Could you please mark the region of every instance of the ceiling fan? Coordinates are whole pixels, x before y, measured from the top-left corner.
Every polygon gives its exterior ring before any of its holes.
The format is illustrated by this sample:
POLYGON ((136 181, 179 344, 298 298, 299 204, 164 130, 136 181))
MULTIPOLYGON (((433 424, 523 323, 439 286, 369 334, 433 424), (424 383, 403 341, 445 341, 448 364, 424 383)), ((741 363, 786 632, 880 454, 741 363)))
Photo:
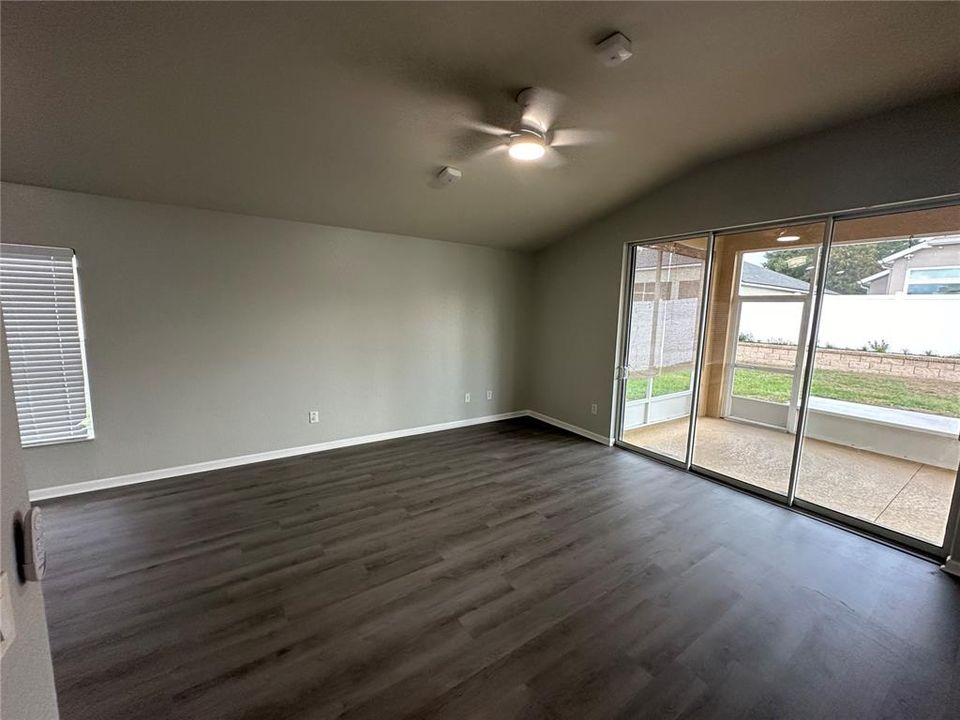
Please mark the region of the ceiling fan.
POLYGON ((553 91, 531 87, 520 91, 516 98, 520 113, 519 121, 510 130, 480 122, 467 121, 468 128, 496 137, 494 143, 474 157, 506 152, 512 159, 523 162, 543 161, 546 165, 555 166, 565 163, 565 159, 557 148, 589 144, 604 139, 605 134, 599 131, 553 127, 564 97, 553 91))

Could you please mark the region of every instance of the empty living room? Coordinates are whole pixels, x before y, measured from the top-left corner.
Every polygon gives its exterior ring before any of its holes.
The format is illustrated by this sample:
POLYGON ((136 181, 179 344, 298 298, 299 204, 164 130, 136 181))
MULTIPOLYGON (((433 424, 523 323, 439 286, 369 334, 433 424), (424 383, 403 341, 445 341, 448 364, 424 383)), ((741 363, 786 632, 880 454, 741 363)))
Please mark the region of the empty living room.
POLYGON ((0 705, 1 720, 720 720, 957 720, 960 702, 960 2, 4 2, 0 3, 0 705))

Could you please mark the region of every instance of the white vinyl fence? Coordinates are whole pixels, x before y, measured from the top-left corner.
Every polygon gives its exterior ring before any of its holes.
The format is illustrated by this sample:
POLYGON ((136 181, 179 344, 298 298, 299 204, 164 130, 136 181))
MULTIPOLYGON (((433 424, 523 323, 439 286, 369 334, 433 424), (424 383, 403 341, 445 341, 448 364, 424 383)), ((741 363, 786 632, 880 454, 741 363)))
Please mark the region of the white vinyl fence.
MULTIPOLYGON (((945 356, 960 354, 960 296, 856 295, 827 295, 824 300, 818 342, 820 346, 857 349, 872 342, 886 342, 889 346, 889 352, 932 353, 945 356)), ((740 330, 759 342, 782 339, 786 334, 784 328, 795 328, 797 308, 793 303, 751 303, 750 312, 742 315, 740 330)))

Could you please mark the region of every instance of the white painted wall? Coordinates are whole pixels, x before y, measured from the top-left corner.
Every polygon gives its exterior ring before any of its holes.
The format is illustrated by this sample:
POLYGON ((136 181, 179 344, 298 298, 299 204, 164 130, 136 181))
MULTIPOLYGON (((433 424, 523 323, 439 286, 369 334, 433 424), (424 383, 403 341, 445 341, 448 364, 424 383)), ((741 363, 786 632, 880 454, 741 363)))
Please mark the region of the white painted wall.
POLYGON ((648 402, 647 399, 628 401, 625 406, 623 430, 630 430, 650 424, 671 420, 690 415, 692 392, 683 392, 652 398, 648 402))
POLYGON ((88 442, 25 449, 22 457, 32 490, 524 409, 529 257, 517 252, 4 184, 2 188, 3 241, 71 247, 78 253, 96 439, 88 442), (306 422, 310 409, 320 410, 320 424, 306 422))
POLYGON ((956 470, 960 461, 960 443, 955 432, 949 435, 903 424, 880 422, 862 417, 856 418, 846 414, 810 409, 807 421, 807 437, 890 456, 902 458, 949 470, 956 470))

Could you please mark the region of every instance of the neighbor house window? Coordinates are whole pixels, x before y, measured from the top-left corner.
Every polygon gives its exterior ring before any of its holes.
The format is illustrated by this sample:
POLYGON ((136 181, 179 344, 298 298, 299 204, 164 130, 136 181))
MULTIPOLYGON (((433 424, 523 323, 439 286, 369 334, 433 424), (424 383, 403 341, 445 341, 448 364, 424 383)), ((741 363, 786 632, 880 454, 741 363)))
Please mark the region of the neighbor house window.
POLYGON ((26 447, 91 439, 94 435, 91 412, 76 259, 72 249, 4 244, 0 248, 0 298, 22 446, 26 447))
POLYGON ((917 268, 908 270, 906 286, 907 294, 915 295, 920 294, 924 295, 939 294, 960 294, 960 267, 943 267, 941 268, 917 268))

